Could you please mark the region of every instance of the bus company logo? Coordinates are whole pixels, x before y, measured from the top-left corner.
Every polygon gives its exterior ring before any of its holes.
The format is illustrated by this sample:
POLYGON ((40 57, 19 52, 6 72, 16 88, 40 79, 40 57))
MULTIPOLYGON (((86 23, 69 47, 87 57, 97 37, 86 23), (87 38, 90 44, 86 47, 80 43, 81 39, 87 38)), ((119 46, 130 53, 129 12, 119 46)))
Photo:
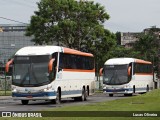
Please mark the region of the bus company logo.
POLYGON ((115 87, 111 86, 113 87, 111 88, 115 90, 115 87))
POLYGON ((25 88, 25 91, 28 92, 29 95, 31 92, 29 89, 25 88))
POLYGON ((31 91, 28 91, 28 94, 31 94, 31 91))
POLYGON ((25 90, 25 91, 29 91, 26 87, 25 90))
POLYGON ((12 117, 12 116, 11 112, 2 112, 2 117, 12 117))

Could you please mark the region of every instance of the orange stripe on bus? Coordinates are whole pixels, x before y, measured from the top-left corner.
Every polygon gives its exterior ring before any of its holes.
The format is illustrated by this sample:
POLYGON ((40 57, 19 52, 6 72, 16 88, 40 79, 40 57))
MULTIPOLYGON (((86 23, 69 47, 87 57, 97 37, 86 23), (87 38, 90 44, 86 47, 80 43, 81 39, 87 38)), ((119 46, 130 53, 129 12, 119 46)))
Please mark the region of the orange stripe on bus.
POLYGON ((95 69, 91 70, 87 70, 75 69, 63 69, 63 71, 76 72, 95 72, 95 69))
POLYGON ((89 56, 93 57, 93 54, 89 53, 87 53, 76 50, 68 48, 64 48, 64 53, 72 54, 85 56, 89 56))
POLYGON ((149 64, 153 64, 151 62, 142 60, 140 59, 136 59, 135 61, 136 63, 149 64))
POLYGON ((153 75, 153 73, 135 73, 135 75, 153 75))

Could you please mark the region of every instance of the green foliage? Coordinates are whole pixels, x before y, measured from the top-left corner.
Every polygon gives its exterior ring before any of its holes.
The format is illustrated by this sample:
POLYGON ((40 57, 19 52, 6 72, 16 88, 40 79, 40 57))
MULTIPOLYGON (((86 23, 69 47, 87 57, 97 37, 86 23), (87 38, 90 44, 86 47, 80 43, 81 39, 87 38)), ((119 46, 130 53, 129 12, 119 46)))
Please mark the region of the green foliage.
POLYGON ((109 19, 109 15, 105 11, 104 6, 102 6, 98 3, 94 3, 94 1, 85 1, 79 0, 81 1, 69 0, 41 0, 38 4, 38 10, 34 12, 36 14, 31 17, 31 22, 27 29, 26 35, 31 36, 33 35, 34 37, 33 41, 37 44, 42 45, 46 44, 48 45, 57 43, 57 45, 61 45, 76 49, 87 52, 91 52, 95 55, 96 65, 97 72, 100 67, 102 67, 105 61, 110 58, 117 57, 133 57, 151 61, 152 61, 154 57, 154 61, 157 65, 158 60, 157 56, 158 46, 156 37, 154 36, 154 32, 157 32, 159 29, 154 28, 149 31, 147 35, 141 35, 139 41, 136 42, 133 49, 129 49, 119 46, 120 42, 120 38, 121 36, 119 31, 115 34, 111 33, 109 30, 105 29, 102 23, 109 19))
POLYGON ((110 58, 112 57, 111 52, 112 51, 113 51, 116 45, 115 34, 111 33, 109 32, 111 31, 105 30, 102 32, 100 32, 104 34, 103 37, 100 38, 94 41, 91 40, 87 42, 87 44, 86 48, 88 48, 88 52, 94 53, 96 62, 98 64, 96 64, 97 66, 96 67, 98 71, 101 67, 103 67, 105 61, 110 58))
MULTIPOLYGON (((155 67, 155 71, 159 70, 158 69, 158 55, 157 57, 159 47, 158 42, 159 39, 158 39, 156 34, 154 33, 156 32, 160 30, 160 29, 156 28, 156 29, 154 28, 150 29, 147 33, 143 33, 136 37, 140 37, 138 38, 140 39, 133 44, 133 48, 126 48, 122 46, 116 46, 113 51, 112 50, 110 56, 113 57, 129 57, 141 59, 153 62, 153 63, 155 67)), ((119 33, 120 32, 117 32, 116 35, 117 43, 118 41, 119 36, 120 38, 119 33)))
POLYGON ((68 47, 77 49, 81 49, 84 43, 86 43, 86 39, 89 35, 96 39, 96 38, 101 36, 100 32, 104 30, 103 26, 100 25, 110 18, 109 17, 109 16, 105 11, 104 7, 97 3, 96 4, 92 1, 88 1, 62 0, 41 0, 38 4, 38 11, 35 11, 35 16, 34 14, 31 18, 31 24, 28 26, 26 34, 27 35, 29 36, 34 35, 34 39, 32 40, 37 44, 41 44, 39 45, 46 44, 52 44, 56 42, 57 42, 59 46, 60 43, 67 46, 68 47))
POLYGON ((158 52, 157 54, 159 48, 157 36, 151 31, 147 34, 142 34, 139 39, 139 41, 137 41, 134 45, 132 50, 138 52, 137 57, 141 59, 147 60, 153 62, 153 63, 155 67, 155 71, 157 71, 158 67, 157 64, 158 66, 158 55, 157 57, 158 52))
POLYGON ((120 45, 121 45, 121 32, 116 32, 116 36, 117 44, 120 45))
POLYGON ((116 43, 115 39, 115 35, 108 30, 104 29, 104 26, 101 24, 110 18, 106 11, 105 13, 105 8, 98 3, 94 3, 94 1, 85 1, 79 0, 81 1, 69 0, 41 0, 38 4, 38 10, 34 12, 36 13, 31 18, 31 22, 27 29, 26 35, 31 36, 33 35, 34 37, 33 41, 37 44, 41 45, 48 44, 46 45, 58 43, 56 44, 58 45, 67 46, 67 47, 76 49, 87 52, 91 52, 92 53, 96 56, 97 70, 101 67, 104 63, 110 56, 109 51, 114 49, 113 48, 115 47, 116 43))
POLYGON ((139 52, 138 51, 134 51, 133 49, 122 47, 124 46, 116 46, 112 52, 111 50, 111 56, 115 58, 120 57, 126 57, 137 58, 139 54, 139 52))

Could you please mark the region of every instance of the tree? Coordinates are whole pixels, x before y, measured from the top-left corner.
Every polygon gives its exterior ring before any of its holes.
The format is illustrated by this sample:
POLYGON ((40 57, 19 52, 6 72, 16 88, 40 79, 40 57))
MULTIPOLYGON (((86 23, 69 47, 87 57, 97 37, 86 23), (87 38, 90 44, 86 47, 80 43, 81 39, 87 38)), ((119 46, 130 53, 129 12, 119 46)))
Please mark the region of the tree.
POLYGON ((154 33, 155 32, 151 31, 147 34, 142 34, 139 39, 140 40, 136 42, 133 47, 133 50, 139 52, 139 54, 137 56, 141 59, 142 59, 146 60, 151 61, 153 62, 155 66, 155 70, 157 71, 158 67, 158 59, 157 52, 159 48, 158 42, 159 38, 158 40, 157 37, 154 33))
POLYGON ((105 21, 109 19, 109 15, 105 12, 104 6, 102 6, 98 3, 95 4, 93 1, 85 1, 79 0, 81 1, 71 0, 41 0, 38 4, 38 10, 34 12, 36 14, 31 17, 31 22, 27 29, 26 35, 30 36, 33 35, 34 37, 33 41, 37 44, 52 44, 56 42, 58 43, 58 45, 61 43, 66 46, 72 48, 78 49, 80 50, 85 43, 88 43, 86 41, 88 37, 89 36, 90 36, 95 39, 99 39, 97 38, 102 36, 95 35, 97 34, 104 30, 104 28, 101 24, 105 22, 105 21))
POLYGON ((88 42, 87 47, 89 51, 89 52, 94 53, 95 57, 96 60, 98 65, 97 67, 98 69, 102 67, 103 67, 104 63, 107 59, 112 58, 111 51, 114 51, 114 49, 116 46, 116 38, 115 34, 111 33, 110 31, 105 29, 103 32, 100 32, 104 34, 102 38, 101 36, 101 38, 94 41, 92 41, 88 42))
POLYGON ((115 35, 108 30, 104 28, 103 23, 107 20, 109 19, 109 15, 105 11, 104 6, 102 6, 98 3, 94 3, 93 1, 85 1, 79 0, 81 1, 71 0, 41 0, 38 4, 38 10, 34 12, 36 14, 31 17, 31 22, 27 29, 26 35, 30 36, 33 35, 34 37, 33 41, 37 44, 41 45, 46 44, 52 44, 56 42, 58 44, 56 45, 61 45, 76 49, 94 54, 96 63, 96 70, 98 73, 98 69, 103 66, 104 62, 109 58, 111 57, 110 52, 108 52, 114 48, 116 44, 115 35))
POLYGON ((117 44, 120 45, 121 45, 121 32, 116 32, 116 36, 117 44))

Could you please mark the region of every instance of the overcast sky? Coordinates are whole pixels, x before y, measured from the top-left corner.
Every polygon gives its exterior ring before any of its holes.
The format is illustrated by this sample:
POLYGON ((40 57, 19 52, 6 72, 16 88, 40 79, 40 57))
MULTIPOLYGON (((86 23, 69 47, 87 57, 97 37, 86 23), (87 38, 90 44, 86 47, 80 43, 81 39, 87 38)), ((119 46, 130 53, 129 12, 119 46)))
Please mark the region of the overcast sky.
MULTIPOLYGON (((148 28, 152 26, 155 26, 160 27, 160 0, 95 0, 95 2, 98 2, 105 6, 106 12, 110 15, 110 19, 106 21, 105 26, 105 28, 109 29, 112 32, 118 32, 116 31, 125 32, 140 32, 144 30, 142 29, 148 28)), ((17 23, 3 19, 2 18, 2 17, 6 18, 11 19, 25 23, 29 23, 30 19, 30 17, 37 8, 36 2, 40 1, 38 0, 0 0, 0 24, 17 24, 17 23)))

